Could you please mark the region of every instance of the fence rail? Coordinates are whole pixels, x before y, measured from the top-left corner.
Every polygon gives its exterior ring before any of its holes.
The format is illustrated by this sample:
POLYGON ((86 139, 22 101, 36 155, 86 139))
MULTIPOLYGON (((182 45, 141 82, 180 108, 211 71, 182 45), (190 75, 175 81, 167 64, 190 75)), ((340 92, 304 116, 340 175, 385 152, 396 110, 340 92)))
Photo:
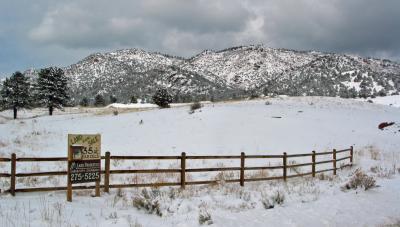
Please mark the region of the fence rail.
MULTIPOLYGON (((192 155, 187 156, 184 152, 179 156, 111 156, 110 152, 106 152, 105 156, 100 157, 104 160, 104 168, 101 172, 104 176, 104 182, 100 186, 106 193, 111 188, 146 187, 179 186, 183 188, 188 185, 212 184, 219 182, 216 180, 186 181, 186 173, 207 172, 239 171, 239 179, 229 179, 224 181, 228 183, 239 183, 243 187, 245 182, 276 180, 282 180, 286 181, 288 178, 301 177, 310 175, 314 177, 318 173, 333 171, 336 176, 336 170, 353 165, 353 146, 348 149, 338 150, 334 150, 327 152, 313 152, 305 154, 297 154, 289 155, 285 153, 282 155, 245 155, 244 151, 240 155, 226 156, 228 155, 214 156, 192 155), (164 182, 146 183, 124 184, 110 184, 110 176, 113 174, 145 174, 148 173, 154 174, 171 173, 175 173, 180 174, 180 182, 164 182), (111 169, 110 160, 180 160, 180 168, 168 169, 111 169), (240 167, 185 168, 187 160, 213 160, 223 159, 227 160, 232 159, 240 160, 240 167), (282 175, 278 176, 251 178, 245 178, 245 171, 260 170, 276 170, 282 168, 282 175), (272 166, 246 166, 245 164, 247 159, 281 159, 283 164, 272 166), (291 175, 287 175, 288 169, 311 166, 311 172, 301 173, 291 175), (288 159, 303 157, 311 157, 311 162, 299 163, 287 163, 288 159), (320 170, 316 170, 316 165, 333 163, 331 168, 320 170), (330 160, 317 161, 317 156, 325 156, 332 155, 330 160), (336 158, 338 153, 350 152, 348 156, 336 158), (347 160, 349 158, 348 162, 337 167, 337 163, 347 160)), ((10 189, 6 191, 10 193, 14 196, 16 192, 29 192, 52 191, 66 190, 67 186, 53 187, 16 188, 16 180, 21 177, 44 176, 60 176, 67 175, 67 171, 56 171, 24 173, 17 172, 17 162, 56 162, 60 161, 67 162, 67 157, 25 157, 17 158, 16 154, 12 154, 10 158, 0 158, 0 162, 10 162, 10 173, 0 173, 0 178, 10 178, 10 189)), ((73 189, 94 189, 95 186, 78 185, 80 186, 73 186, 73 189)))

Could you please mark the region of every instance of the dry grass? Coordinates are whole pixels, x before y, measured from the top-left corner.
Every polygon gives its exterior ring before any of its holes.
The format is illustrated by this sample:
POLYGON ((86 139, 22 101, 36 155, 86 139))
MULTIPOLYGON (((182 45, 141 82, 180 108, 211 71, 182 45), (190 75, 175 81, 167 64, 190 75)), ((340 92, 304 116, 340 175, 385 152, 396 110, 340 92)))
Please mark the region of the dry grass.
POLYGON ((364 190, 368 190, 376 186, 376 182, 374 178, 371 176, 369 176, 365 173, 359 168, 354 171, 351 178, 350 179, 342 188, 342 189, 347 190, 351 189, 364 188, 364 190))
POLYGON ((381 160, 381 155, 382 153, 380 149, 372 145, 368 145, 368 146, 363 147, 357 150, 356 150, 355 154, 356 156, 367 157, 373 160, 381 160))

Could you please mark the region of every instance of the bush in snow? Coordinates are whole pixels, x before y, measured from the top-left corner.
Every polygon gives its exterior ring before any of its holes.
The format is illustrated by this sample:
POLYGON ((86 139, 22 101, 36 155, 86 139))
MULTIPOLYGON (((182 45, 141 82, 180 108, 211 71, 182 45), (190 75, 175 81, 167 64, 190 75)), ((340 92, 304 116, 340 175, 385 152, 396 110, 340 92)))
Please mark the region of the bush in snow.
POLYGON ((113 113, 116 117, 119 113, 118 110, 114 110, 113 113))
POLYGON ((17 113, 18 109, 23 108, 30 108, 31 106, 32 98, 30 94, 30 84, 27 77, 26 77, 21 73, 17 71, 11 77, 6 79, 3 83, 2 88, 0 92, 1 93, 1 97, 0 101, 1 109, 13 109, 13 116, 15 120, 17 117, 17 113))
POLYGON ((85 107, 89 106, 89 99, 86 97, 85 97, 80 101, 79 105, 85 107))
POLYGON ((369 176, 363 172, 359 167, 358 169, 356 169, 349 181, 345 184, 344 189, 348 189, 346 190, 352 189, 356 189, 359 187, 364 188, 364 190, 367 190, 376 186, 376 182, 374 178, 371 176, 369 176))
POLYGON ((105 101, 104 97, 100 94, 96 95, 95 98, 94 105, 98 107, 99 106, 105 106, 105 101))
POLYGON ((130 103, 136 104, 137 102, 137 97, 136 99, 135 95, 132 95, 130 101, 130 103))
POLYGON ((266 194, 262 193, 261 196, 261 201, 265 209, 273 209, 276 204, 281 205, 284 203, 285 197, 284 192, 280 191, 281 190, 277 190, 271 195, 273 196, 269 196, 266 194))
POLYGON ((117 102, 117 98, 113 95, 110 95, 109 99, 110 101, 110 103, 116 103, 117 102))
POLYGON ((159 190, 154 190, 156 189, 151 190, 143 189, 140 194, 133 197, 133 206, 137 208, 138 209, 142 209, 146 211, 147 213, 151 214, 155 214, 159 216, 162 216, 162 212, 161 212, 159 200, 157 198, 160 194, 159 190))
POLYGON ((37 98, 39 103, 45 106, 49 109, 49 115, 52 115, 54 108, 62 109, 63 107, 67 105, 70 99, 69 95, 68 86, 68 79, 65 75, 63 69, 55 67, 51 67, 40 70, 38 75, 37 84, 36 91, 37 89, 37 98))
POLYGON ((282 205, 283 204, 285 199, 285 195, 282 191, 278 190, 272 195, 272 197, 271 198, 274 204, 282 205))
POLYGON ((198 220, 200 225, 209 225, 213 224, 213 221, 211 216, 208 211, 204 208, 202 208, 201 210, 200 208, 199 214, 199 218, 198 220))
POLYGON ((199 102, 193 102, 195 103, 191 104, 190 108, 191 112, 193 112, 198 109, 201 109, 202 108, 202 104, 199 102))
POLYGON ((154 103, 161 107, 162 108, 168 108, 170 103, 172 102, 172 97, 168 92, 166 89, 161 88, 156 91, 152 98, 154 103))
POLYGON ((267 197, 263 197, 261 201, 265 209, 270 209, 274 208, 274 203, 267 197))

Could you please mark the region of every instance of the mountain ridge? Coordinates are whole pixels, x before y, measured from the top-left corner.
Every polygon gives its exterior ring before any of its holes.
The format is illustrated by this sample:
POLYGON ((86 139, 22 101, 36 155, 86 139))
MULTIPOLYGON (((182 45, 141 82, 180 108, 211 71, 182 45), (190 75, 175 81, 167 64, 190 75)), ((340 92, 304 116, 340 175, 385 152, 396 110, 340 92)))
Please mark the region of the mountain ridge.
POLYGON ((114 95, 122 102, 128 102, 132 95, 149 100, 158 87, 168 88, 173 95, 176 102, 200 100, 228 99, 260 94, 312 95, 349 97, 397 94, 400 90, 400 64, 386 59, 365 58, 355 55, 338 54, 313 51, 300 51, 280 48, 276 49, 261 45, 250 45, 246 46, 238 46, 216 51, 212 50, 205 50, 189 58, 185 58, 156 52, 148 52, 139 48, 125 49, 102 53, 94 53, 71 65, 64 68, 65 74, 69 77, 73 100, 77 102, 84 97, 93 99, 96 94, 114 95))

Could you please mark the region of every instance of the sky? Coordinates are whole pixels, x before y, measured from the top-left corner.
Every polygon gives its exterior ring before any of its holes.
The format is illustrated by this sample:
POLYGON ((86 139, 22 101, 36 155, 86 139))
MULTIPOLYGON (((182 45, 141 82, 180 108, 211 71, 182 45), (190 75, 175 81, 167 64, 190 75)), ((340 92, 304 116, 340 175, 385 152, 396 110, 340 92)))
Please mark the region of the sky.
POLYGON ((104 52, 128 48, 137 48, 185 57, 190 57, 206 49, 217 50, 239 45, 260 44, 275 48, 284 48, 300 50, 314 50, 389 59, 400 62, 400 0, 167 0, 70 0, 66 1, 52 0, 0 0, 0 77, 8 76, 17 70, 22 71, 32 68, 40 68, 50 66, 68 66, 95 52, 104 52))

